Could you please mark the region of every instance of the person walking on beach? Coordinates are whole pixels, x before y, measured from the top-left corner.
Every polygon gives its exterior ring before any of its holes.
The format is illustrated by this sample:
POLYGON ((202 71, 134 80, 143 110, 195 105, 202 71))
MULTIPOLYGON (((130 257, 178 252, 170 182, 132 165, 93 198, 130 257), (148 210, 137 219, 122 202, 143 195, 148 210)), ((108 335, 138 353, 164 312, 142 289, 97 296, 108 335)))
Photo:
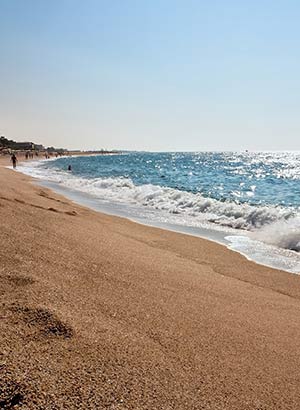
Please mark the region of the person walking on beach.
POLYGON ((17 158, 15 154, 13 153, 11 157, 11 159, 13 166, 14 170, 16 168, 17 160, 17 158))

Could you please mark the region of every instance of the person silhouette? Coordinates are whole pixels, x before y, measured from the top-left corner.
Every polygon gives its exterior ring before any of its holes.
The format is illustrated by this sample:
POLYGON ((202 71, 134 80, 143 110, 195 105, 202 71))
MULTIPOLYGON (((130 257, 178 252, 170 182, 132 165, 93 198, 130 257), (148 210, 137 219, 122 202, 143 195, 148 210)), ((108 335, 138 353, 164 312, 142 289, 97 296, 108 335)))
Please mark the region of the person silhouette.
POLYGON ((14 170, 15 169, 17 164, 17 158, 15 154, 13 153, 11 156, 11 161, 13 165, 14 170))

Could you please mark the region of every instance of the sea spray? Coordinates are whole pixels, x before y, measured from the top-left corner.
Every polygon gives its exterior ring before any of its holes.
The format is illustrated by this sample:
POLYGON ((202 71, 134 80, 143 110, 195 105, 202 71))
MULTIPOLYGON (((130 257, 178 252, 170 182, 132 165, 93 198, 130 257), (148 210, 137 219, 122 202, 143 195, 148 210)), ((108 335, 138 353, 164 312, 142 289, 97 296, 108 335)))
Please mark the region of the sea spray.
POLYGON ((288 220, 283 220, 277 221, 269 225, 265 226, 261 229, 254 232, 252 237, 258 240, 285 249, 294 250, 292 251, 300 252, 300 217, 295 217, 288 220))

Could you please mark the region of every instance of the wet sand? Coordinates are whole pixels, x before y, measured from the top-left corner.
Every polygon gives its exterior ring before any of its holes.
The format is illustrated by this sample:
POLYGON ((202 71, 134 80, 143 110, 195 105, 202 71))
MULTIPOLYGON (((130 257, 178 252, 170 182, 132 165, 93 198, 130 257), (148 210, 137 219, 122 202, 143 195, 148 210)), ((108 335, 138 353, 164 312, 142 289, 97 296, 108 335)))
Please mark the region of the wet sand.
POLYGON ((101 214, 80 206, 46 189, 33 185, 28 177, 8 169, 0 167, 0 397, 0 408, 49 409, 254 409, 299 409, 300 403, 300 277, 258 265, 218 244, 198 238, 140 225, 118 217, 101 214))

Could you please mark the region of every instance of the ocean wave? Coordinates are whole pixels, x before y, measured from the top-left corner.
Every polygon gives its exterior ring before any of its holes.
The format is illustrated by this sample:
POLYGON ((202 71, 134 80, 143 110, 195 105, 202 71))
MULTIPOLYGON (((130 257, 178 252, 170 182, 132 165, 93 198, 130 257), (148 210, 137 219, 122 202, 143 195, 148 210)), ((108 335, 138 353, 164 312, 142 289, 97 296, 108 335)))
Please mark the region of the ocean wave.
POLYGON ((195 221, 211 223, 221 226, 250 231, 255 231, 255 235, 260 236, 262 241, 269 243, 273 242, 278 246, 290 249, 299 250, 300 224, 296 225, 294 221, 299 219, 296 209, 277 206, 257 206, 230 201, 222 201, 207 197, 199 193, 193 193, 150 184, 142 185, 135 185, 131 179, 123 177, 113 178, 84 178, 56 169, 47 169, 36 164, 22 167, 23 172, 38 178, 61 184, 68 188, 89 194, 103 201, 112 201, 149 207, 167 212, 174 215, 183 215, 195 221), (281 232, 281 239, 278 239, 281 232), (282 234, 286 230, 286 235, 282 234))
POLYGON ((300 217, 296 216, 288 220, 280 220, 268 225, 253 233, 253 238, 260 241, 282 248, 300 252, 300 217))

